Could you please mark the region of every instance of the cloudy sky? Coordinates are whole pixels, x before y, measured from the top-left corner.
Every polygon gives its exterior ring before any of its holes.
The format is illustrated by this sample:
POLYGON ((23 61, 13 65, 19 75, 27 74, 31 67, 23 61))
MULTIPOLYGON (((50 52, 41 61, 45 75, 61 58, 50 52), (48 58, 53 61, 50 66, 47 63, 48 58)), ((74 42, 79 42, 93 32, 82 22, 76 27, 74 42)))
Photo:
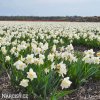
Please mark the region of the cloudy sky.
POLYGON ((15 15, 22 16, 71 16, 75 15, 82 16, 100 16, 100 0, 0 0, 0 16, 17 16, 15 15))

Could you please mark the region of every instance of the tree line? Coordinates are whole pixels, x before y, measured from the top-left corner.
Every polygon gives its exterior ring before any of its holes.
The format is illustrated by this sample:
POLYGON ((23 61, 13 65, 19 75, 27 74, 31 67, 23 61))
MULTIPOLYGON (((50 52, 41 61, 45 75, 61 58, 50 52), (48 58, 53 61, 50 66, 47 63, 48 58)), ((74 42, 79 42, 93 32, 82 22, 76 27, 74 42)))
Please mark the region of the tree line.
POLYGON ((90 17, 92 16, 88 17, 76 16, 51 16, 47 17, 33 16, 0 16, 0 21, 63 21, 76 22, 100 22, 100 16, 94 16, 90 17))

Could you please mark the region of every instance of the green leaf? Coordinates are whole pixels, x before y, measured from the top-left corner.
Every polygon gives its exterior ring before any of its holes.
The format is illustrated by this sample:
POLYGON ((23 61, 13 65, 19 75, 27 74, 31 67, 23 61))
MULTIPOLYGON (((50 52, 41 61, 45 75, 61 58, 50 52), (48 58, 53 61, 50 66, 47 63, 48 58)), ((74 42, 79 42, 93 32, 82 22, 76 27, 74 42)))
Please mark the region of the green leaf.
POLYGON ((59 91, 54 94, 51 98, 51 100, 57 100, 60 99, 60 98, 72 93, 74 90, 67 90, 63 91, 59 91), (54 99, 52 99, 52 98, 53 98, 54 99))

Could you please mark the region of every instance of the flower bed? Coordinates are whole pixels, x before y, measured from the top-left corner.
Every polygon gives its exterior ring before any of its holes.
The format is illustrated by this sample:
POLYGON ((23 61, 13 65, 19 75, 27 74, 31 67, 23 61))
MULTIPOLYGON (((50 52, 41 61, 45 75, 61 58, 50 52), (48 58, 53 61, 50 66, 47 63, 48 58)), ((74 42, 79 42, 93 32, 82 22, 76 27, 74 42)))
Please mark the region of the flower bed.
POLYGON ((38 23, 39 22, 33 23, 24 23, 19 23, 15 22, 17 23, 8 23, 4 26, 5 23, 0 24, 0 54, 1 70, 5 70, 8 75, 12 85, 18 89, 22 90, 22 91, 31 95, 40 100, 44 100, 48 99, 53 100, 57 100, 61 97, 71 93, 75 90, 74 89, 78 87, 84 83, 90 78, 95 79, 100 79, 100 52, 94 52, 93 49, 87 50, 86 50, 82 53, 74 51, 74 49, 73 45, 83 45, 95 48, 100 48, 100 35, 98 27, 99 25, 95 26, 88 24, 87 23, 87 27, 83 24, 78 23, 73 25, 70 23, 48 23, 44 22, 38 23))

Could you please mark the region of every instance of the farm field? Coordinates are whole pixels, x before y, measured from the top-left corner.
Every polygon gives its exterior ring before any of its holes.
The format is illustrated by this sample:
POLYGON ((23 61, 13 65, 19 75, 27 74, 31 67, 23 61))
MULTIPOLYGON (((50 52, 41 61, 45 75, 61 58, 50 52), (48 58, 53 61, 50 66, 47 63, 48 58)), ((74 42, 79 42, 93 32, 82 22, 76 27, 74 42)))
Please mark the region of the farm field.
MULTIPOLYGON (((100 23, 78 22, 29 22, 7 21, 0 21, 0 71, 1 77, 6 74, 6 78, 7 76, 10 83, 10 87, 11 86, 18 92, 24 93, 29 95, 28 96, 33 100, 64 100, 63 97, 70 95, 74 92, 81 86, 88 84, 89 81, 95 82, 99 82, 100 84, 100 23)), ((100 88, 98 88, 98 95, 100 95, 100 88)))

